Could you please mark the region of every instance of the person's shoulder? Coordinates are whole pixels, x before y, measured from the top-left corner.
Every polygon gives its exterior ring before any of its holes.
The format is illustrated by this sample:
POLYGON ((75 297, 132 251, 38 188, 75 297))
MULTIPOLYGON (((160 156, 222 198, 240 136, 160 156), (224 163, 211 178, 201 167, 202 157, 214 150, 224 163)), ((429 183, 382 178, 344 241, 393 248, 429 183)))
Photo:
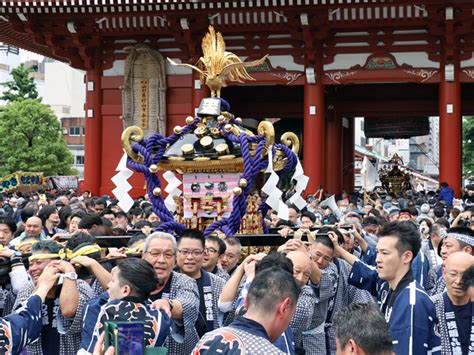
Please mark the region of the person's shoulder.
POLYGON ((434 309, 434 304, 430 297, 422 286, 416 281, 412 281, 407 287, 409 294, 409 300, 410 304, 414 304, 416 308, 417 307, 422 307, 427 308, 434 309))
POLYGON ((213 285, 223 286, 226 282, 226 280, 225 280, 221 277, 212 273, 206 271, 210 278, 213 285))
POLYGON ((443 293, 440 293, 430 296, 431 301, 436 305, 437 304, 441 302, 444 302, 444 296, 445 292, 441 292, 443 293))
POLYGON ((10 247, 14 247, 18 246, 23 239, 25 234, 24 230, 19 236, 11 240, 8 244, 10 247))
POLYGON ((240 329, 233 328, 232 326, 227 326, 215 330, 204 335, 198 344, 193 350, 193 354, 200 354, 201 351, 206 352, 210 349, 219 349, 221 352, 226 353, 231 349, 236 353, 243 354, 272 354, 277 355, 284 354, 268 340, 264 338, 256 336, 250 332, 240 329))
POLYGON ((352 265, 351 265, 346 261, 341 258, 338 258, 339 266, 340 264, 340 269, 347 273, 352 269, 352 265))
POLYGON ((172 281, 175 282, 183 282, 192 281, 192 278, 182 273, 174 271, 172 271, 172 281))
POLYGON ((85 281, 81 279, 77 279, 77 287, 79 292, 85 293, 92 294, 92 289, 90 285, 85 281))
MULTIPOLYGON (((238 344, 241 341, 238 330, 233 328, 229 326, 224 326, 226 327, 221 327, 207 333, 201 338, 200 343, 204 343, 209 344, 216 343, 227 340, 231 343, 236 340, 238 344)), ((203 349, 198 349, 201 350, 203 349)))
POLYGON ((109 302, 110 301, 109 298, 110 298, 108 292, 104 292, 89 300, 88 303, 90 305, 98 305, 100 306, 109 302))
POLYGON ((159 312, 159 310, 152 309, 149 304, 142 303, 125 300, 114 299, 109 301, 101 307, 103 312, 112 314, 125 318, 122 320, 126 320, 132 314, 134 314, 134 317, 138 317, 143 318, 156 316, 159 312))
POLYGON ((105 299, 105 297, 101 299, 100 298, 96 298, 95 301, 103 303, 104 307, 107 307, 115 305, 129 303, 133 303, 131 302, 118 299, 105 299))
POLYGON ((217 271, 215 275, 223 279, 225 280, 223 281, 227 281, 230 277, 230 275, 225 271, 218 266, 218 267, 217 271))
POLYGON ((313 287, 312 287, 309 285, 303 285, 305 286, 301 287, 300 298, 305 296, 308 297, 316 297, 313 287))
POLYGON ((192 354, 200 354, 202 351, 207 353, 211 349, 219 349, 223 353, 225 353, 231 349, 236 353, 243 354, 245 351, 245 344, 238 331, 230 327, 222 327, 205 334, 201 339, 194 349, 192 354))
POLYGON ((177 272, 173 271, 172 274, 172 279, 171 288, 192 287, 196 285, 196 284, 195 280, 184 274, 177 272))
POLYGON ((28 296, 32 294, 35 288, 34 284, 32 282, 29 282, 25 283, 19 292, 19 294, 26 295, 28 296))
POLYGON ((324 273, 332 273, 336 274, 338 273, 338 269, 335 263, 331 261, 325 269, 321 270, 323 274, 324 273))

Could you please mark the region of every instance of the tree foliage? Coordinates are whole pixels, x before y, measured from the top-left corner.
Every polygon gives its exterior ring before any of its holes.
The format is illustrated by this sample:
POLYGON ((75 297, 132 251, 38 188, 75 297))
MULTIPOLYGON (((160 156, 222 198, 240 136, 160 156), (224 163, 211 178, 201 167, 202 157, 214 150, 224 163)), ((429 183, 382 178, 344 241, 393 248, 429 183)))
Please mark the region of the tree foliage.
POLYGON ((474 116, 470 116, 468 117, 464 117, 463 120, 463 172, 464 177, 467 178, 474 176, 474 116))
POLYGON ((68 175, 74 173, 70 166, 73 162, 73 157, 62 137, 62 130, 59 122, 49 106, 45 105, 34 99, 26 99, 9 102, 0 113, 0 176, 19 171, 44 172, 45 176, 56 175, 68 175))
POLYGON ((0 85, 6 87, 6 89, 0 98, 2 100, 10 102, 28 99, 36 99, 40 100, 38 97, 38 93, 36 84, 34 78, 30 77, 31 69, 27 68, 22 64, 11 71, 12 78, 13 80, 5 82, 0 85))

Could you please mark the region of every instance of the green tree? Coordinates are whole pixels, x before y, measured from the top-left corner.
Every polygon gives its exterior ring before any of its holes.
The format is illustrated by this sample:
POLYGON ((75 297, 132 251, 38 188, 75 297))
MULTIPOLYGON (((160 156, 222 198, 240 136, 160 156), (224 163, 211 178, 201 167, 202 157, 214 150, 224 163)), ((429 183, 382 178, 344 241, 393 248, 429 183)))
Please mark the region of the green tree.
POLYGON ((62 131, 59 121, 55 116, 50 107, 41 103, 35 99, 25 99, 8 103, 0 113, 0 176, 19 171, 44 172, 45 176, 74 174, 72 167, 73 157, 62 137, 62 131))
POLYGON ((464 178, 474 177, 474 116, 463 117, 463 152, 462 156, 463 166, 463 174, 464 178))
POLYGON ((34 78, 30 77, 31 69, 27 68, 23 64, 13 69, 11 73, 13 80, 6 82, 0 84, 6 88, 0 99, 10 102, 27 99, 38 99, 39 101, 37 87, 34 78))

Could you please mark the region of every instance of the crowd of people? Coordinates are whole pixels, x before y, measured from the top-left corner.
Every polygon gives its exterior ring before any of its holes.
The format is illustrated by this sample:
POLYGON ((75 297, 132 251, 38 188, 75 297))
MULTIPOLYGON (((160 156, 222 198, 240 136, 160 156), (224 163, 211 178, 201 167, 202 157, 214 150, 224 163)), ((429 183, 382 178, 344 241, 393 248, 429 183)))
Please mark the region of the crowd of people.
POLYGON ((262 252, 241 245, 240 237, 218 234, 204 237, 201 231, 187 229, 177 235, 153 231, 161 224, 147 197, 137 199, 132 209, 126 213, 108 196, 92 197, 88 191, 78 194, 70 191, 30 195, 3 195, 0 202, 0 354, 113 354, 117 350, 105 343, 105 329, 108 322, 140 322, 143 326, 143 346, 162 347, 170 354, 468 354, 474 353, 474 196, 470 191, 458 201, 445 183, 439 191, 390 194, 379 192, 362 196, 344 193, 335 200, 337 205, 325 204, 322 191, 306 196, 307 204, 303 211, 289 205, 289 220, 282 220, 271 209, 264 219, 271 231, 286 239, 281 245, 262 252), (128 246, 113 246, 111 236, 126 239, 128 246))

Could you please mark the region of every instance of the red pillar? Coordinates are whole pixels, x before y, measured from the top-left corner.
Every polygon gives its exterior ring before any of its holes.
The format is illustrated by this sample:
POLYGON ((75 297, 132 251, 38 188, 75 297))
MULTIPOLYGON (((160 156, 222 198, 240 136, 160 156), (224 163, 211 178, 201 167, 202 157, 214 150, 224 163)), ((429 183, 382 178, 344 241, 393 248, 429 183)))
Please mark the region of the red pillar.
POLYGON ((443 62, 441 65, 442 69, 439 90, 439 181, 448 183, 450 187, 454 189, 456 197, 460 197, 461 192, 462 170, 462 128, 461 105, 461 88, 459 78, 459 62, 453 63, 454 67, 454 81, 445 81, 445 66, 443 62))
POLYGON ((192 97, 193 113, 195 116, 196 109, 199 108, 202 99, 205 98, 210 97, 210 91, 208 87, 204 84, 201 84, 200 80, 199 75, 200 74, 195 71, 193 71, 192 76, 192 86, 193 84, 192 97))
POLYGON ((102 98, 101 81, 102 73, 101 62, 97 61, 96 66, 92 69, 87 70, 86 77, 86 100, 85 109, 86 117, 85 122, 86 132, 85 139, 84 188, 91 191, 92 195, 99 195, 101 180, 101 165, 102 139, 102 115, 101 111, 102 105, 102 98))
POLYGON ((319 68, 315 67, 316 77, 316 84, 310 84, 306 81, 304 87, 304 121, 303 144, 303 161, 305 174, 310 178, 306 189, 306 193, 315 193, 318 189, 319 185, 323 185, 324 173, 324 116, 325 112, 324 103, 324 88, 322 82, 322 64, 319 68))
POLYGON ((354 118, 343 119, 343 150, 342 154, 343 158, 343 191, 350 192, 354 191, 354 118), (345 122, 347 123, 347 128, 344 123, 345 122))
POLYGON ((342 191, 342 118, 337 115, 334 110, 329 111, 329 116, 326 120, 325 153, 325 181, 324 188, 331 194, 340 194, 342 191))

